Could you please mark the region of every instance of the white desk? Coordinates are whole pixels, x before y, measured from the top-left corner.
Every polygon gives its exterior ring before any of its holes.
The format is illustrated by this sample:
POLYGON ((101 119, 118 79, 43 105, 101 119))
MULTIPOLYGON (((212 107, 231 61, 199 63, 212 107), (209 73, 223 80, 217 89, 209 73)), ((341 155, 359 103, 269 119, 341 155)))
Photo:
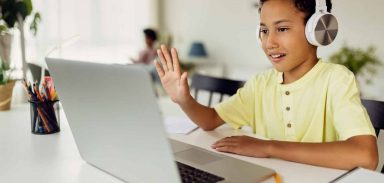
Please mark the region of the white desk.
MULTIPOLYGON (((61 132, 56 134, 46 135, 35 135, 30 132, 29 105, 23 104, 24 105, 13 106, 11 111, 4 112, 0 112, 0 182, 37 182, 41 183, 48 182, 66 183, 87 182, 117 182, 121 183, 121 181, 88 164, 81 159, 68 125, 65 119, 61 118, 61 132)), ((289 162, 275 159, 255 158, 246 157, 229 154, 228 155, 254 163, 274 169, 281 175, 284 183, 312 182, 327 182, 343 173, 344 171, 289 162)), ((215 141, 225 136, 245 134, 247 132, 232 130, 226 126, 223 126, 211 132, 205 132, 199 129, 188 135, 171 134, 171 138, 209 149, 211 150, 210 145, 215 141)), ((175 108, 175 106, 170 106, 167 110, 175 108)))

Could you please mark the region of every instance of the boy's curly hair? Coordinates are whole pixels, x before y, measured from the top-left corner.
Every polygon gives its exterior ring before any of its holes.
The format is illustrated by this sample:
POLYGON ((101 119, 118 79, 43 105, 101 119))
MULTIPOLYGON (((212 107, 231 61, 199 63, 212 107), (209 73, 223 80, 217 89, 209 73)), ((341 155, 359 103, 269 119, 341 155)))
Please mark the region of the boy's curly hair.
MULTIPOLYGON (((316 7, 316 0, 291 0, 294 4, 296 8, 300 11, 305 13, 306 14, 305 21, 304 23, 308 23, 307 22, 311 16, 315 13, 316 7)), ((332 3, 331 0, 326 0, 327 10, 329 12, 331 12, 332 7, 332 3)), ((263 5, 267 0, 260 0, 259 12, 261 12, 261 9, 263 5)))

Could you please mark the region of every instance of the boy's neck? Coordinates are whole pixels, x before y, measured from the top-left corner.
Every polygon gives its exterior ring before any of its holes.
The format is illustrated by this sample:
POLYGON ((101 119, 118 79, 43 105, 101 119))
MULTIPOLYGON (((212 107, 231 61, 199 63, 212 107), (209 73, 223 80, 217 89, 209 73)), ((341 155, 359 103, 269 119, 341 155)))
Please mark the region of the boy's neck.
POLYGON ((289 84, 294 82, 302 77, 316 65, 319 59, 315 58, 309 59, 306 61, 305 61, 296 67, 289 71, 283 73, 283 84, 289 84))

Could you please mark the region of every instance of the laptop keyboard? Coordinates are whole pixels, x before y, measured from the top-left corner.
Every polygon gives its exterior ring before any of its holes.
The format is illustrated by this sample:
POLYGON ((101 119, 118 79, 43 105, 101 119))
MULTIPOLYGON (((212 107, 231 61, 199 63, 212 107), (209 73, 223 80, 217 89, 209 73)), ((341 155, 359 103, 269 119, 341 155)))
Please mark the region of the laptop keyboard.
POLYGON ((204 171, 179 162, 177 162, 177 164, 182 180, 183 183, 216 183, 216 182, 224 180, 224 178, 220 177, 210 173, 204 171))

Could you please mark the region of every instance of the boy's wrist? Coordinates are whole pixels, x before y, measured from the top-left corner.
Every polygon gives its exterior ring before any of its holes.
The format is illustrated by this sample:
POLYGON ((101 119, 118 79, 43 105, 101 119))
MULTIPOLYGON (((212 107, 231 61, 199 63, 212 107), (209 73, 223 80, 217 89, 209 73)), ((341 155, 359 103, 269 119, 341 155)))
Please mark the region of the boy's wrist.
POLYGON ((183 100, 179 102, 178 103, 179 106, 183 108, 190 106, 191 103, 193 103, 194 99, 190 94, 187 94, 183 100))
POLYGON ((277 142, 273 140, 269 140, 265 143, 267 143, 265 150, 266 150, 267 157, 270 158, 275 157, 274 152, 275 154, 276 143, 277 142))

